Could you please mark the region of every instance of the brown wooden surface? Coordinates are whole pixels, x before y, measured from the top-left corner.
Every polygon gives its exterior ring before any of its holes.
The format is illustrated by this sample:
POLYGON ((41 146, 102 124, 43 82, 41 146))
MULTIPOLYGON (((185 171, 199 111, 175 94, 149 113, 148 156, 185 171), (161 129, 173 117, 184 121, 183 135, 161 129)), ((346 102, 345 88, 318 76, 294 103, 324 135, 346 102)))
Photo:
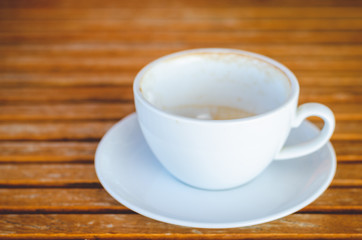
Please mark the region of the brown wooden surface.
MULTIPOLYGON (((221 1, 189 0, 91 1, 0 0, 0 239, 230 239, 362 239, 362 2, 357 0, 336 1, 328 0, 269 0, 231 0, 221 1), (229 229, 203 229, 180 227, 152 220, 131 211, 110 197, 101 186, 95 174, 93 162, 96 147, 103 134, 115 123, 134 110, 132 87, 133 78, 143 65, 159 57, 176 51, 199 47, 222 47, 243 49, 267 55, 287 65, 298 77, 301 87, 300 103, 315 101, 326 104, 336 113, 337 125, 332 140, 338 159, 337 173, 331 185, 320 198, 295 214, 267 223, 249 227, 229 229)), ((312 118, 313 122, 321 127, 322 121, 312 118)))

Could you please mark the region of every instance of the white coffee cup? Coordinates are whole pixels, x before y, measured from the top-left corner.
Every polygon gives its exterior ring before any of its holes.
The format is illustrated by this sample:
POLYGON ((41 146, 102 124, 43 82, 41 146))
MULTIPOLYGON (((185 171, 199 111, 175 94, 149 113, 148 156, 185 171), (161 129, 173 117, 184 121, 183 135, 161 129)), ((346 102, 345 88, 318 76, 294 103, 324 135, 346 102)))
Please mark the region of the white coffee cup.
POLYGON ((274 160, 288 160, 314 152, 328 142, 334 130, 335 120, 332 111, 325 106, 317 103, 306 103, 297 108, 299 89, 298 81, 291 71, 281 64, 265 56, 240 50, 215 48, 217 49, 198 49, 179 52, 158 59, 145 66, 135 78, 133 89, 138 120, 145 138, 154 155, 171 174, 181 181, 194 187, 213 190, 226 189, 241 185, 256 177, 274 160), (171 109, 188 109, 194 105, 196 110, 203 106, 225 106, 251 112, 255 115, 238 119, 215 120, 205 119, 211 117, 202 113, 194 118, 177 114, 171 109), (291 128, 298 127, 303 120, 310 116, 317 116, 323 119, 325 123, 319 135, 310 141, 294 146, 283 147, 291 128))

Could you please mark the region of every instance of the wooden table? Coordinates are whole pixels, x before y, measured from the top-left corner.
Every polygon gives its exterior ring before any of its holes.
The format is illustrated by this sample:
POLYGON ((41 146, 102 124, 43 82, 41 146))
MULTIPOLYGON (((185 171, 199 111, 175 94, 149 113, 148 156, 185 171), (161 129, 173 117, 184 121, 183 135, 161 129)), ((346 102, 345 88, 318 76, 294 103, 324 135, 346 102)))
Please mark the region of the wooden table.
MULTIPOLYGON (((260 1, 245 0, 208 1, 204 0, 166 1, 157 0, 127 1, 24 1, 0 0, 0 239, 105 239, 109 238, 132 239, 312 239, 362 239, 362 33, 362 2, 353 0, 339 1, 320 0, 287 1, 283 0, 260 1), (249 227, 230 229, 199 229, 176 226, 152 220, 133 212, 112 199, 100 185, 94 170, 94 153, 100 139, 111 126, 134 110, 131 84, 136 73, 151 60, 175 51, 201 47, 222 47, 242 49, 256 52, 272 57, 288 66, 300 80, 301 90, 300 103, 314 101, 326 104, 336 113, 337 125, 332 140, 338 159, 338 170, 330 187, 318 200, 295 214, 267 223, 249 227)), ((321 121, 314 119, 315 124, 321 125, 321 121)))

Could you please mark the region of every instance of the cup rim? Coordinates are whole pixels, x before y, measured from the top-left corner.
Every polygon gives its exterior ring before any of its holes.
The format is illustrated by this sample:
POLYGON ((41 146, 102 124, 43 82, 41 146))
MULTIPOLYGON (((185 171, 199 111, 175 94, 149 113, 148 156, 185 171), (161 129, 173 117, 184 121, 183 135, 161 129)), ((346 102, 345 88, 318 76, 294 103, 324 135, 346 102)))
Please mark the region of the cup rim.
POLYGON ((140 101, 144 106, 160 115, 179 121, 207 124, 234 123, 238 123, 241 122, 250 121, 263 118, 281 110, 298 98, 299 94, 299 84, 297 79, 290 69, 289 70, 286 66, 275 60, 266 56, 256 53, 237 49, 223 48, 195 48, 197 49, 192 49, 180 51, 166 55, 162 57, 158 58, 144 66, 137 74, 134 80, 133 84, 133 88, 134 98, 140 101), (191 53, 234 53, 254 58, 267 63, 278 69, 280 71, 287 77, 291 86, 291 92, 284 103, 277 107, 273 109, 260 114, 242 118, 232 119, 213 120, 207 119, 203 119, 191 118, 167 112, 155 106, 148 101, 143 95, 140 89, 140 83, 143 77, 148 70, 160 62, 176 57, 179 57, 183 55, 193 54, 191 53))

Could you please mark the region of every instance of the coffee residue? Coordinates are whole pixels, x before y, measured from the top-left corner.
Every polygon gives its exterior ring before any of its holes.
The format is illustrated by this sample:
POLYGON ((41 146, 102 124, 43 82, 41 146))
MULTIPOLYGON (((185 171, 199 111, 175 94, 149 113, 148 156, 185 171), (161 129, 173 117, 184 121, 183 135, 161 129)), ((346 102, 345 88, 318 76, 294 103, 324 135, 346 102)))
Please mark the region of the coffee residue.
POLYGON ((244 110, 227 106, 223 106, 201 105, 183 105, 185 106, 180 106, 164 109, 168 112, 178 115, 191 118, 210 120, 223 120, 238 119, 248 117, 256 115, 244 110))

